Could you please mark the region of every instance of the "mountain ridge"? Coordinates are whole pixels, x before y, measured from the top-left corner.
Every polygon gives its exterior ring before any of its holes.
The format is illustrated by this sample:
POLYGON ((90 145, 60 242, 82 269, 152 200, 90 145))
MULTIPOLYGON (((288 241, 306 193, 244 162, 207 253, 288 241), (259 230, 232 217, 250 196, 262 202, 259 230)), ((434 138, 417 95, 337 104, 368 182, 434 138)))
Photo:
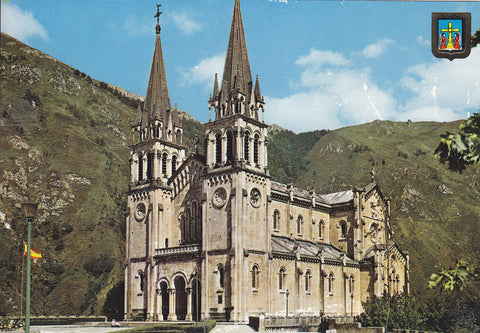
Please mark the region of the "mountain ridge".
MULTIPOLYGON (((108 86, 69 66, 2 33, 0 79, 0 211, 4 212, 11 229, 2 228, 0 234, 0 252, 7 254, 0 258, 0 315, 19 313, 22 258, 22 241, 25 237, 26 225, 18 204, 28 199, 40 202, 39 215, 33 227, 34 246, 42 249, 43 257, 33 268, 33 310, 35 314, 100 314, 108 292, 122 281, 125 234, 125 203, 129 177, 129 147, 132 143, 130 125, 135 117, 138 100, 108 86)), ((392 223, 397 232, 395 237, 403 250, 409 250, 411 258, 412 290, 418 294, 428 294, 426 278, 440 266, 448 266, 461 255, 472 257, 480 251, 479 241, 474 238, 480 220, 479 201, 480 167, 470 167, 461 175, 450 172, 432 156, 441 132, 457 130, 459 123, 375 121, 371 123, 331 131, 323 130, 296 134, 273 124, 269 138, 269 162, 272 179, 305 188, 315 188, 318 193, 334 192, 364 185, 371 181, 371 172, 386 195, 392 195, 392 223), (438 256, 439 251, 445 252, 445 256, 438 256)), ((193 136, 203 137, 202 125, 185 112, 183 121, 185 144, 189 152, 193 149, 193 136)))

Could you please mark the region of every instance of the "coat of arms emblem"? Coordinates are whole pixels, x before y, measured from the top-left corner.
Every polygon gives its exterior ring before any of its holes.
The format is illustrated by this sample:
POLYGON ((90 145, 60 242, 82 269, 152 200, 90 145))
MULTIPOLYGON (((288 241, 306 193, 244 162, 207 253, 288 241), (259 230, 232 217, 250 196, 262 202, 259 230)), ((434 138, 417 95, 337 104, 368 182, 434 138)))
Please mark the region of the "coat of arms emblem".
POLYGON ((447 58, 452 61, 455 58, 465 58, 470 54, 471 30, 471 13, 432 13, 432 53, 439 58, 447 58))

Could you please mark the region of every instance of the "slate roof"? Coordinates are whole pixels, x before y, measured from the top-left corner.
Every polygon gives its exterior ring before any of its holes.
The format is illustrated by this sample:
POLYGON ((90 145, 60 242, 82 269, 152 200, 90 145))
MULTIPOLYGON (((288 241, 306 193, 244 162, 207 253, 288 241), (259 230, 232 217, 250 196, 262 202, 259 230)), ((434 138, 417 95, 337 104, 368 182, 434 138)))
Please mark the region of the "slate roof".
POLYGON ((317 243, 309 241, 293 239, 288 237, 271 235, 271 245, 273 253, 291 255, 295 255, 295 248, 297 248, 301 256, 306 257, 314 257, 320 259, 320 251, 323 251, 324 260, 338 261, 338 262, 342 261, 342 255, 344 253, 347 265, 359 263, 347 256, 344 252, 329 244, 317 243))
MULTIPOLYGON (((348 190, 346 191, 336 192, 332 193, 319 195, 320 194, 315 194, 315 199, 317 203, 323 203, 329 205, 335 205, 347 203, 353 200, 353 190, 348 190)), ((312 199, 310 191, 295 187, 292 186, 291 189, 293 192, 294 199, 295 198, 311 201, 312 199)), ((288 196, 289 194, 289 185, 284 184, 272 181, 271 186, 272 191, 275 191, 288 196)), ((374 185, 376 183, 371 183, 374 185)))

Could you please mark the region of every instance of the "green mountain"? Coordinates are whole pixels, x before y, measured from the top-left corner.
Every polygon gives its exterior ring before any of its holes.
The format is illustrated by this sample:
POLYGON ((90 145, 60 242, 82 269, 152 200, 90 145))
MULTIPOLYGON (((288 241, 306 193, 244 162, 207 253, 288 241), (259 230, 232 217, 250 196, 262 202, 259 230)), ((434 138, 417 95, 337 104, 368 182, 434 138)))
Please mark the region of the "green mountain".
MULTIPOLYGON (((39 202, 38 220, 33 226, 33 247, 41 249, 43 258, 33 265, 33 279, 32 309, 35 314, 62 314, 99 313, 109 289, 123 278, 123 269, 126 199, 129 177, 129 146, 132 142, 130 124, 135 117, 138 100, 123 95, 113 86, 95 80, 75 69, 2 33, 1 37, 0 66, 0 211, 4 213, 10 229, 0 227, 0 316, 7 313, 20 314, 23 240, 26 240, 26 223, 19 209, 21 201, 31 200, 39 202)), ((200 123, 186 116, 183 123, 189 133, 201 133, 200 123)), ((186 145, 190 147, 191 137, 185 137, 186 145)))
MULTIPOLYGON (((456 260, 469 257, 478 266, 480 262, 480 166, 469 167, 461 174, 451 172, 434 157, 433 153, 439 142, 439 136, 447 131, 456 132, 461 121, 444 123, 432 122, 407 122, 375 121, 367 124, 349 127, 325 133, 312 145, 300 145, 300 151, 306 156, 297 158, 301 165, 296 165, 297 172, 292 180, 298 186, 315 188, 318 194, 349 189, 355 186, 361 186, 371 181, 372 174, 385 195, 392 198, 392 225, 396 233, 396 239, 400 246, 410 254, 411 280, 411 290, 421 299, 428 296, 427 283, 429 276, 443 267, 453 266, 456 260)), ((281 178, 290 171, 289 160, 286 164, 287 168, 271 169, 272 178, 281 178)), ((290 156, 286 151, 284 155, 274 155, 269 150, 269 161, 272 165, 281 164, 282 158, 290 156)), ((317 136, 317 132, 298 134, 295 138, 307 143, 306 135, 317 136)), ((277 138, 280 134, 283 143, 284 135, 280 132, 271 138, 272 146, 278 143, 277 138)), ((291 140, 282 146, 289 147, 291 140)))
MULTIPOLYGON (((26 237, 26 224, 18 205, 28 199, 40 203, 38 218, 33 227, 33 246, 42 250, 42 259, 33 264, 33 286, 32 309, 34 314, 100 314, 108 292, 122 281, 123 273, 126 195, 129 177, 129 146, 131 142, 130 122, 135 118, 139 97, 106 83, 97 81, 80 71, 65 64, 2 33, 0 56, 0 209, 6 216, 6 224, 0 228, 0 315, 20 313, 23 241, 26 237)), ((369 183, 371 168, 385 195, 392 196, 392 221, 399 244, 411 253, 411 289, 418 294, 424 293, 430 273, 453 263, 456 258, 469 257, 479 262, 480 243, 477 239, 480 222, 480 167, 470 167, 461 175, 449 171, 432 156, 441 132, 457 130, 459 123, 400 123, 377 121, 372 123, 331 131, 319 131, 297 134, 273 125, 270 135, 269 162, 272 179, 307 188, 315 187, 318 193, 342 190, 369 183)), ((185 113, 183 119, 186 146, 191 150, 193 136, 202 137, 202 125, 185 113)))

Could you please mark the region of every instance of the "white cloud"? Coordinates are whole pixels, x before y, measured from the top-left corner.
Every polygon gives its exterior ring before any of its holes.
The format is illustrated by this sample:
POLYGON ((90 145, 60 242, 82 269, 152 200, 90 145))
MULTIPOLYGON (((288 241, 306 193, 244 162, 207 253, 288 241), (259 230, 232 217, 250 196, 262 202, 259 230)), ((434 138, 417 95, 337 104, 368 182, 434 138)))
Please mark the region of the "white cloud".
POLYGON ((208 58, 203 59, 196 65, 188 69, 186 72, 182 73, 183 84, 187 85, 202 84, 207 88, 212 89, 213 87, 214 77, 215 73, 219 73, 219 80, 221 80, 221 77, 224 60, 224 54, 218 55, 208 58))
POLYGON ((186 16, 188 15, 183 13, 181 14, 174 14, 172 15, 173 21, 178 28, 184 33, 188 35, 190 35, 196 32, 201 30, 201 24, 186 16))
POLYGON ((345 58, 340 53, 336 53, 331 51, 323 51, 312 48, 307 56, 303 56, 298 59, 295 63, 298 65, 307 66, 311 65, 316 67, 321 66, 327 64, 337 66, 342 66, 349 65, 351 62, 345 58))
POLYGON ((416 40, 416 41, 419 45, 426 46, 431 46, 431 42, 430 40, 426 40, 426 39, 422 37, 424 36, 418 36, 416 40))
POLYGON ((142 20, 134 16, 130 15, 128 16, 127 16, 123 24, 123 27, 129 37, 138 37, 144 35, 153 34, 155 31, 155 27, 154 25, 145 23, 146 22, 151 22, 147 20, 142 20))
POLYGON ((389 119, 394 115, 396 102, 394 98, 380 89, 373 83, 369 69, 330 68, 318 69, 310 66, 302 73, 299 86, 302 91, 285 98, 266 97, 267 107, 266 114, 267 122, 278 124, 294 131, 299 132, 325 128, 332 129, 350 125, 372 121, 376 119, 389 119))
POLYGON ((448 121, 466 117, 467 112, 473 111, 474 113, 480 106, 480 65, 480 49, 473 48, 470 56, 464 59, 456 59, 452 61, 446 60, 440 60, 436 61, 432 64, 422 64, 408 68, 405 75, 401 81, 402 86, 411 92, 413 96, 402 108, 403 114, 398 117, 403 119, 407 116, 413 120, 433 120, 448 121))
POLYGON ((28 42, 29 39, 35 36, 38 36, 45 40, 48 40, 48 34, 44 27, 34 17, 32 12, 24 11, 15 5, 7 3, 2 3, 1 14, 1 30, 6 33, 24 42, 28 42))
MULTIPOLYGON (((301 132, 324 128, 333 129, 372 121, 376 119, 387 119, 395 121, 405 121, 409 119, 416 121, 448 121, 465 118, 470 113, 479 111, 480 102, 480 48, 474 48, 468 58, 451 61, 435 59, 428 63, 409 67, 403 74, 401 80, 391 83, 386 87, 380 87, 376 85, 371 69, 367 67, 350 66, 353 62, 341 54, 328 51, 312 50, 306 55, 299 58, 295 63, 304 67, 300 77, 290 85, 296 91, 284 98, 266 96, 266 110, 265 115, 267 123, 274 123, 297 132, 301 132), (403 89, 411 94, 396 94, 403 89)), ((423 38, 416 41, 426 44, 423 38)))
POLYGON ((365 47, 361 53, 361 55, 365 57, 366 58, 377 58, 386 52, 389 46, 393 44, 393 41, 390 39, 382 39, 377 42, 377 43, 369 45, 370 46, 365 47))

